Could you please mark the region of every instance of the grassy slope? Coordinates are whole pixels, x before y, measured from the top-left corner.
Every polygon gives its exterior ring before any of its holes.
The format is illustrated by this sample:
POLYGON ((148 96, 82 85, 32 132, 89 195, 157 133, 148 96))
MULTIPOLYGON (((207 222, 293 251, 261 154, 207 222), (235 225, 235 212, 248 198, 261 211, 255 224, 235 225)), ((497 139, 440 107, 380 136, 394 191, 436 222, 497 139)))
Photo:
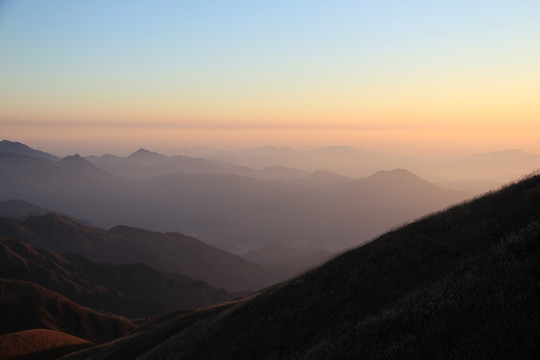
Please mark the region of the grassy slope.
POLYGON ((122 336, 137 327, 127 319, 116 315, 84 307, 57 293, 30 282, 15 280, 0 279, 0 335, 29 329, 44 328, 60 331, 98 343, 106 342, 122 336))
POLYGON ((82 339, 59 331, 44 329, 35 329, 2 335, 0 337, 0 360, 26 360, 37 359, 42 360, 55 359, 66 354, 93 346, 93 343, 87 341, 82 339))
MULTIPOLYGON (((175 334, 167 339, 154 339, 152 328, 138 335, 141 358, 224 359, 330 359, 365 358, 369 359, 436 358, 503 358, 508 357, 535 358, 539 352, 540 334, 540 224, 540 176, 535 176, 497 192, 425 218, 384 235, 370 243, 341 255, 321 267, 290 281, 262 291, 259 295, 198 320, 179 326, 175 334)), ((121 339, 101 352, 94 352, 90 358, 126 359, 121 339)))

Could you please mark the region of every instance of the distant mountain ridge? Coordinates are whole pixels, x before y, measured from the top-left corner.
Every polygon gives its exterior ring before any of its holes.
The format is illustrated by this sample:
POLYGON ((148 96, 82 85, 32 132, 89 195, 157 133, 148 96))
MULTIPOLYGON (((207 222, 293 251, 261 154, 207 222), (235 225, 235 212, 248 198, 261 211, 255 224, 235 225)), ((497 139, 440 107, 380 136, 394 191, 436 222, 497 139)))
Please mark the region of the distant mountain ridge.
POLYGON ((33 149, 26 145, 19 142, 14 142, 7 140, 2 140, 0 143, 0 152, 12 153, 47 159, 52 160, 58 160, 58 157, 49 153, 38 150, 33 149))
POLYGON ((101 156, 88 156, 86 159, 103 169, 129 180, 144 181, 157 176, 180 172, 188 174, 197 173, 207 173, 252 172, 252 169, 243 166, 215 160, 188 157, 179 155, 170 157, 162 154, 141 148, 128 156, 124 157, 115 156, 110 154, 101 156))

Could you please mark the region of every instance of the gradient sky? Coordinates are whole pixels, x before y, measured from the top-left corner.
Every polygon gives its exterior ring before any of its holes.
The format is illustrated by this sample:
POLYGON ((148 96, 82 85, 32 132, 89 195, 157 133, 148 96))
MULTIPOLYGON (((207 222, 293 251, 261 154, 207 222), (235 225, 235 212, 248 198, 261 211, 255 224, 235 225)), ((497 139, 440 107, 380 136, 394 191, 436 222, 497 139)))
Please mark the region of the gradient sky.
POLYGON ((540 1, 477 1, 338 1, 78 1, 0 0, 0 136, 59 154, 129 153, 142 146, 167 153, 186 146, 237 148, 270 145, 304 148, 332 145, 348 145, 374 151, 424 153, 464 153, 518 148, 540 154, 540 1))

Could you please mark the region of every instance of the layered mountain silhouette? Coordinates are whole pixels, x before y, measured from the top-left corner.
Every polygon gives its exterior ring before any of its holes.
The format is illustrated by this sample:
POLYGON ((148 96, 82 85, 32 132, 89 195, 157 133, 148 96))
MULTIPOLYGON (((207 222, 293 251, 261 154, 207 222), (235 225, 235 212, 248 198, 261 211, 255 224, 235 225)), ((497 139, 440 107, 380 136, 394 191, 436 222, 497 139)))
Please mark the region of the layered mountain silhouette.
MULTIPOLYGON (((131 264, 144 263, 162 271, 180 273, 191 278, 204 280, 217 287, 235 291, 255 290, 270 284, 274 281, 274 276, 261 266, 220 249, 205 244, 194 238, 177 233, 161 233, 120 226, 107 231, 83 225, 65 216, 51 213, 41 216, 33 216, 23 220, 0 218, 0 237, 22 240, 34 246, 62 253, 81 253, 96 261, 107 262, 115 264, 131 264)), ((208 298, 212 299, 212 290, 208 287, 208 298)))
POLYGON ((86 158, 97 166, 123 178, 136 181, 142 181, 147 180, 153 177, 180 172, 188 174, 197 173, 228 173, 232 172, 247 173, 253 172, 253 170, 247 167, 221 161, 183 156, 173 156, 171 157, 141 148, 127 157, 121 157, 109 154, 101 156, 90 156, 86 158))
POLYGON ((235 296, 222 289, 213 288, 203 281, 195 280, 179 274, 158 272, 146 264, 118 265, 96 262, 81 254, 59 254, 49 250, 35 248, 19 240, 0 240, 0 277, 33 282, 65 296, 81 305, 108 311, 132 318, 157 316, 178 309, 188 309, 216 304, 230 299, 235 296))
POLYGON ((500 184, 513 180, 526 173, 530 173, 540 165, 540 155, 526 153, 520 150, 512 149, 468 156, 443 157, 433 156, 412 157, 399 154, 380 154, 344 146, 331 146, 318 149, 301 151, 288 148, 269 147, 249 149, 245 149, 238 151, 221 151, 205 149, 182 149, 183 154, 221 160, 236 163, 255 168, 270 166, 277 164, 310 172, 318 170, 323 170, 354 178, 365 177, 382 169, 405 168, 423 176, 431 181, 441 182, 445 186, 450 185, 452 189, 465 190, 479 194, 489 190, 496 190, 500 184), (498 182, 495 186, 478 186, 478 180, 489 182, 498 182), (469 184, 467 180, 476 180, 469 184), (454 180, 461 183, 454 184, 454 180))
POLYGON ((207 148, 200 151, 183 150, 192 156, 202 156, 223 161, 235 163, 254 168, 267 167, 273 166, 277 164, 291 168, 295 168, 307 171, 313 171, 319 169, 334 171, 349 167, 356 162, 371 167, 371 161, 375 159, 381 160, 379 156, 371 152, 347 146, 329 146, 317 149, 300 151, 287 147, 280 147, 267 146, 263 147, 228 151, 209 151, 207 148))
MULTIPOLYGON (((15 154, 0 153, 0 199, 21 199, 63 212, 105 228, 119 224, 156 231, 175 231, 193 236, 217 247, 240 253, 278 242, 290 246, 319 246, 333 252, 358 244, 392 227, 469 197, 467 193, 440 189, 425 181, 419 181, 413 176, 405 177, 393 170, 384 175, 395 180, 387 181, 350 180, 326 173, 313 175, 310 186, 300 184, 296 181, 271 181, 230 173, 189 173, 181 172, 154 177, 144 182, 128 180, 100 168, 80 156, 73 156, 55 161, 15 154), (381 194, 386 199, 379 201, 372 194, 381 194)), ((172 158, 145 150, 140 150, 120 162, 135 161, 135 168, 145 174, 153 174, 143 164, 176 161, 172 158)), ((273 168, 264 173, 274 178, 291 173, 290 169, 273 168)))
POLYGON ((448 209, 389 232, 362 246, 342 254, 316 269, 239 301, 190 313, 172 314, 147 325, 132 336, 73 355, 68 359, 156 359, 171 358, 194 359, 348 359, 509 358, 536 359, 540 348, 540 207, 540 175, 535 175, 498 191, 448 209))

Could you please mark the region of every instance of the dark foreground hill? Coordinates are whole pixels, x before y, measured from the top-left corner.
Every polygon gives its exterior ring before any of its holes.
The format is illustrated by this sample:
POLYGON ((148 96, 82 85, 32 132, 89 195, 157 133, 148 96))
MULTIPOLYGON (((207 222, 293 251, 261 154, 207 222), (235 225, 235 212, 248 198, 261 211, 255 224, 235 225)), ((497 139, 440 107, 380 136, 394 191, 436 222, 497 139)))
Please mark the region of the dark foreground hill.
POLYGON ((189 313, 172 314, 147 325, 130 337, 74 355, 72 359, 256 359, 483 359, 504 358, 537 359, 540 351, 540 176, 534 176, 500 191, 425 218, 388 233, 361 247, 342 254, 319 268, 235 303, 189 313))

